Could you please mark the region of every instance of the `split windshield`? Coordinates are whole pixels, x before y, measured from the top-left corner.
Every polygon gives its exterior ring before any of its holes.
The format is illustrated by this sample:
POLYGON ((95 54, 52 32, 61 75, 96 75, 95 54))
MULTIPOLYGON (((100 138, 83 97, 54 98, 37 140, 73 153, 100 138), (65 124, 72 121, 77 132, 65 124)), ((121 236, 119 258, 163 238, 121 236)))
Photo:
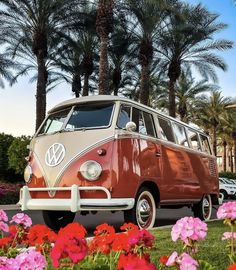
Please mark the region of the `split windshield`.
POLYGON ((44 123, 38 134, 38 135, 43 134, 47 134, 59 132, 75 130, 82 129, 105 128, 109 126, 111 122, 111 117, 114 105, 110 103, 102 104, 95 103, 97 104, 82 104, 74 107, 63 110, 50 114, 44 123))

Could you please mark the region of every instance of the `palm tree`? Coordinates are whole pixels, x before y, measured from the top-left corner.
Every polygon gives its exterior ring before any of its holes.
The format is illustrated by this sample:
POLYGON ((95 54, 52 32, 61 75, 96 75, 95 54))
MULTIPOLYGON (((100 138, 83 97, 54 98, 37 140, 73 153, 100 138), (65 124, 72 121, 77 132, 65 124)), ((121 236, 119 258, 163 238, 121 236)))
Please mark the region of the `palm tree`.
POLYGON ((51 39, 53 39, 58 31, 62 29, 71 22, 73 14, 78 16, 78 8, 81 1, 79 0, 64 1, 50 0, 52 1, 44 0, 24 0, 20 1, 16 0, 0 0, 0 3, 4 5, 4 9, 0 10, 0 19, 2 26, 5 30, 7 35, 7 40, 10 45, 14 46, 14 50, 17 51, 19 44, 27 43, 27 39, 30 38, 32 46, 31 48, 37 63, 37 75, 36 102, 36 130, 40 125, 45 117, 46 105, 46 87, 48 78, 48 74, 46 68, 46 62, 48 55, 48 45, 51 39))
MULTIPOLYGON (((4 80, 6 80, 10 82, 12 79, 12 69, 14 69, 17 67, 16 63, 15 63, 10 59, 9 55, 6 51, 2 50, 2 52, 0 54, 0 87, 3 88, 4 88, 4 80)), ((6 33, 5 33, 2 28, 0 31, 0 48, 3 49, 5 46, 5 39, 6 33)))
POLYGON ((220 91, 213 91, 210 96, 202 96, 202 98, 198 100, 195 105, 195 122, 200 126, 206 131, 210 131, 212 135, 213 147, 213 151, 216 156, 217 154, 217 132, 221 124, 222 124, 224 125, 225 121, 225 114, 226 108, 230 103, 230 98, 224 97, 222 96, 220 91))
POLYGON ((99 0, 98 3, 97 13, 96 28, 97 33, 100 39, 100 51, 99 72, 99 94, 108 94, 109 89, 108 86, 108 69, 109 71, 108 64, 108 43, 109 35, 113 30, 113 16, 114 0, 99 0))
POLYGON ((224 50, 232 48, 232 42, 225 40, 221 40, 215 39, 214 35, 218 32, 226 27, 226 25, 218 22, 217 23, 218 15, 213 14, 200 5, 194 6, 184 3, 180 3, 177 12, 172 12, 166 22, 166 27, 160 33, 157 46, 158 46, 157 50, 163 60, 160 69, 166 72, 169 79, 169 114, 174 117, 176 116, 175 91, 175 85, 181 74, 181 71, 184 66, 189 66, 196 69, 206 79, 211 78, 217 80, 216 74, 214 68, 219 68, 226 71, 226 66, 224 62, 214 51, 224 50))
POLYGON ((115 94, 113 95, 118 95, 118 90, 123 88, 131 84, 133 69, 135 68, 136 64, 132 56, 133 56, 134 52, 133 53, 134 48, 133 43, 132 34, 127 32, 127 23, 118 17, 119 18, 115 18, 115 27, 110 39, 109 54, 111 84, 110 85, 110 91, 108 92, 115 94))
MULTIPOLYGON (((176 101, 177 113, 181 121, 189 123, 188 122, 192 120, 193 116, 194 109, 195 103, 199 100, 201 94, 205 92, 210 92, 218 89, 219 87, 217 85, 208 83, 206 80, 196 81, 193 77, 190 69, 188 69, 184 72, 183 70, 176 84, 176 101)), ((153 99, 156 100, 155 105, 156 107, 168 109, 168 104, 169 106, 168 100, 169 94, 168 81, 160 81, 157 88, 154 91, 153 95, 153 99)))
POLYGON ((218 132, 218 137, 220 138, 221 144, 223 147, 223 171, 226 171, 227 167, 227 145, 228 147, 229 153, 232 153, 232 149, 231 152, 230 149, 231 147, 231 150, 234 145, 234 152, 235 150, 234 141, 234 137, 232 136, 233 132, 236 128, 236 113, 232 111, 228 110, 225 110, 224 114, 223 121, 219 127, 218 132))
POLYGON ((158 39, 158 29, 160 25, 163 21, 167 14, 167 6, 171 6, 176 1, 166 0, 144 0, 140 1, 132 0, 127 0, 128 8, 132 16, 130 20, 130 27, 136 40, 137 45, 138 57, 141 67, 140 90, 140 102, 147 105, 149 101, 150 83, 150 71, 151 65, 153 61, 154 55, 154 50, 153 46, 154 42, 158 39))
POLYGON ((194 105, 198 99, 200 94, 216 90, 219 88, 217 85, 208 83, 206 80, 202 80, 197 82, 195 82, 194 78, 193 78, 190 70, 186 70, 188 71, 186 73, 182 72, 180 77, 176 85, 176 98, 177 112, 181 120, 188 123, 192 118, 192 111, 194 107, 194 105))

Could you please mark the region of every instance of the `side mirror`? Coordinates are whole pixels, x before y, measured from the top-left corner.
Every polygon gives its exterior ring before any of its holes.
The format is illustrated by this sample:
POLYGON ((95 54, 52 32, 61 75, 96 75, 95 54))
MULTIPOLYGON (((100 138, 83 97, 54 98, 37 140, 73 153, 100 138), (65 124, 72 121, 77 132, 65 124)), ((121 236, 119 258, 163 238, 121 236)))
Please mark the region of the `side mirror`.
POLYGON ((135 123, 131 121, 129 123, 128 121, 125 127, 126 130, 132 132, 130 131, 134 132, 135 131, 137 127, 135 123))

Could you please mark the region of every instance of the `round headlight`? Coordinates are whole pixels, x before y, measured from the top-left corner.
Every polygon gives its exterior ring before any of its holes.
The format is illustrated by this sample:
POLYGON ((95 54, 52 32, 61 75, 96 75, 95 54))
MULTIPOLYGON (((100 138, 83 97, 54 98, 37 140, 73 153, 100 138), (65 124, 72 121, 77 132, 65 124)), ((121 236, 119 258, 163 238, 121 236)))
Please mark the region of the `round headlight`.
POLYGON ((33 173, 32 174, 32 169, 30 165, 27 165, 24 172, 24 178, 27 183, 31 181, 33 173))
POLYGON ((91 181, 96 180, 98 179, 101 174, 102 170, 102 169, 101 165, 97 162, 92 160, 88 161, 87 161, 81 165, 80 170, 80 172, 84 178, 91 181))

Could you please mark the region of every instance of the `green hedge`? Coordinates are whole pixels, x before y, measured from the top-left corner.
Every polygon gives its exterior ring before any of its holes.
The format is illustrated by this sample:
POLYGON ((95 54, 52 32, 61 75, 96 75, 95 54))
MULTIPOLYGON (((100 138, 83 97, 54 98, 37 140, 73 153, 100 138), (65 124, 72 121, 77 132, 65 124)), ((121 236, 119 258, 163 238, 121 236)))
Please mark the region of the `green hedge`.
POLYGON ((219 177, 222 177, 232 179, 236 179, 236 173, 228 172, 220 172, 219 175, 219 177))

